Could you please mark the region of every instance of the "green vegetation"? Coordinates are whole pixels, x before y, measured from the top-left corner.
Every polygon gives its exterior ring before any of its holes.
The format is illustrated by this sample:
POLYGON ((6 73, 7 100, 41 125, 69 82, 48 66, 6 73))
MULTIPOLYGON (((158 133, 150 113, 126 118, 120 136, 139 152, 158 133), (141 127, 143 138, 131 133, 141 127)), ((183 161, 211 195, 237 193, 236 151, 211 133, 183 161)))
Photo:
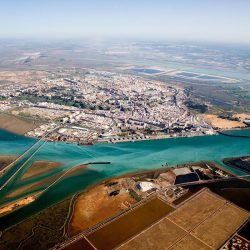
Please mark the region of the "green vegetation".
POLYGON ((0 101, 4 101, 7 100, 7 97, 3 96, 0 96, 0 101))
MULTIPOLYGON (((50 97, 46 96, 38 96, 34 95, 24 94, 24 95, 16 97, 14 97, 18 100, 24 101, 25 100, 29 101, 33 103, 44 102, 54 103, 60 105, 77 107, 78 108, 85 109, 98 110, 96 109, 103 110, 108 110, 111 108, 105 105, 102 105, 88 104, 82 101, 69 99, 65 97, 61 96, 54 96, 50 97)), ((1 96, 0 99, 1 101, 1 96)))
MULTIPOLYGON (((232 111, 237 113, 242 112, 250 112, 250 87, 249 82, 245 82, 243 81, 239 83, 235 84, 223 83, 222 82, 215 84, 211 84, 211 82, 202 82, 198 84, 193 82, 189 80, 178 80, 178 84, 186 89, 188 94, 194 98, 196 103, 205 103, 209 104, 209 113, 213 113, 215 114, 219 111, 232 111)), ((172 80, 167 76, 161 75, 153 78, 168 83, 172 80)))
POLYGON ((138 196, 136 192, 132 189, 129 189, 129 193, 131 197, 135 199, 136 201, 140 201, 142 198, 138 196))
POLYGON ((219 118, 224 119, 230 120, 233 121, 240 121, 240 119, 236 117, 232 117, 232 115, 228 114, 230 115, 224 114, 222 114, 218 116, 219 118))
POLYGON ((67 225, 72 203, 71 201, 72 197, 45 209, 29 218, 14 226, 2 231, 2 234, 0 238, 0 248, 3 249, 47 249, 52 247, 68 238, 66 233, 67 225))
POLYGON ((186 102, 187 107, 191 109, 193 109, 201 113, 203 113, 207 112, 208 108, 209 107, 205 104, 202 104, 195 102, 191 100, 190 100, 186 102))
POLYGON ((87 108, 87 106, 84 102, 78 101, 69 100, 64 98, 60 96, 54 96, 50 98, 46 96, 37 96, 25 94, 25 95, 20 96, 15 99, 20 100, 26 100, 32 102, 32 103, 45 102, 53 103, 61 105, 78 107, 79 108, 87 108))

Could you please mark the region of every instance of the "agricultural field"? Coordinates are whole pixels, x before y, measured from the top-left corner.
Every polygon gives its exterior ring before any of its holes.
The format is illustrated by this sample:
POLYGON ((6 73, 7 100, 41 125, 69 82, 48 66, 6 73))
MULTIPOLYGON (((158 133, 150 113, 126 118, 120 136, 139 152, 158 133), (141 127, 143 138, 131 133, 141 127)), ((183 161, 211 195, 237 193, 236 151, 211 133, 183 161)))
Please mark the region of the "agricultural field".
POLYGON ((222 198, 212 193, 206 189, 203 190, 187 200, 174 211, 147 229, 143 231, 135 237, 129 240, 122 245, 118 249, 128 250, 129 249, 142 249, 153 248, 157 243, 157 249, 164 249, 168 248, 173 249, 183 249, 184 245, 186 249, 194 249, 194 245, 198 249, 217 249, 224 244, 224 242, 248 220, 250 216, 248 212, 232 204, 230 204, 222 198))
POLYGON ((111 249, 117 246, 126 240, 140 232, 153 223, 165 216, 172 211, 173 211, 173 207, 170 206, 158 199, 154 198, 141 206, 138 207, 126 214, 116 220, 115 220, 96 231, 95 231, 86 237, 93 245, 99 249, 111 249))

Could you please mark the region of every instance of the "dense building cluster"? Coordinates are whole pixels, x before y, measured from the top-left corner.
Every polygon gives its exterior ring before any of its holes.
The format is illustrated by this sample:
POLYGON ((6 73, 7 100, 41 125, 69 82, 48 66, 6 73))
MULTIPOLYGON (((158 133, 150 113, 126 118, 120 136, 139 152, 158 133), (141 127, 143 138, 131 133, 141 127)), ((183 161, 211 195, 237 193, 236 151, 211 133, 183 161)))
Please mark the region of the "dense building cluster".
POLYGON ((208 134, 213 134, 213 129, 197 116, 191 114, 185 104, 188 96, 183 88, 169 86, 164 83, 157 81, 147 80, 143 78, 126 75, 121 75, 108 72, 98 71, 93 70, 79 76, 47 78, 37 81, 36 84, 11 85, 5 87, 0 90, 0 96, 11 102, 18 101, 18 105, 23 107, 21 112, 34 116, 44 117, 48 121, 48 126, 42 126, 28 133, 27 135, 38 137, 47 132, 47 128, 50 124, 59 123, 65 129, 53 132, 50 136, 50 140, 80 141, 84 143, 95 140, 103 140, 112 142, 152 138, 164 138, 170 136, 182 136, 208 134))

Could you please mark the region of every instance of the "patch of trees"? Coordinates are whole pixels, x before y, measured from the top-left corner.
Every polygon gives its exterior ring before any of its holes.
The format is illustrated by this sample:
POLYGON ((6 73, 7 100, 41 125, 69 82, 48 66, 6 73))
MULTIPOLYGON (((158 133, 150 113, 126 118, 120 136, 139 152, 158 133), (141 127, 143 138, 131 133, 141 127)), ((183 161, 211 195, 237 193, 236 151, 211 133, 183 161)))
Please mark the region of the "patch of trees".
POLYGON ((208 108, 209 107, 205 104, 202 104, 195 102, 191 100, 190 100, 186 102, 186 106, 189 108, 196 110, 201 113, 203 113, 207 112, 208 108))
POLYGON ((237 117, 233 117, 230 115, 226 115, 222 114, 222 115, 217 116, 222 119, 225 119, 233 121, 239 121, 241 120, 237 117))

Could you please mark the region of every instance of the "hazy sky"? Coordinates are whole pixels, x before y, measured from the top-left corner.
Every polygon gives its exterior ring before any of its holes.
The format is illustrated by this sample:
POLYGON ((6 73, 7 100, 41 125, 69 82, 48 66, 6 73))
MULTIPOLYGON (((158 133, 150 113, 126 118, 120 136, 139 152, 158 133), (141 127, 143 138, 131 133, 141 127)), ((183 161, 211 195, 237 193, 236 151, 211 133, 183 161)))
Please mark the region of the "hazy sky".
POLYGON ((87 36, 129 38, 170 39, 201 40, 250 43, 250 0, 0 0, 0 37, 24 37, 47 38, 51 37, 74 38, 87 36))

